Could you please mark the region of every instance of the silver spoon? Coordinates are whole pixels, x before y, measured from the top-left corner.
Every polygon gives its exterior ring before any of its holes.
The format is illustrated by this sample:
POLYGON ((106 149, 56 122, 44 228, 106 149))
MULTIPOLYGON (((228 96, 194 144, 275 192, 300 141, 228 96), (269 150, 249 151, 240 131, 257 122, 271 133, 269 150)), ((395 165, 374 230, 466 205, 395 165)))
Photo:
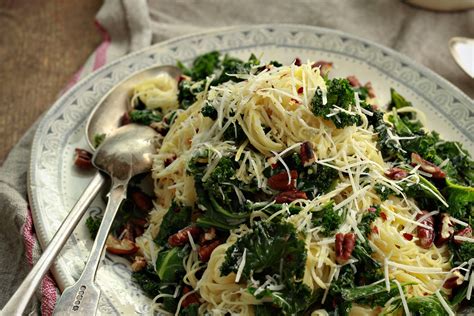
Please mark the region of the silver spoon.
POLYGON ((474 39, 462 37, 452 37, 449 42, 449 48, 452 55, 455 60, 460 67, 462 69, 472 78, 474 79, 474 39))
POLYGON ((64 290, 56 306, 54 313, 56 315, 76 314, 85 315, 95 315, 100 296, 100 290, 95 283, 96 272, 104 253, 104 247, 112 224, 121 202, 126 197, 127 184, 133 176, 150 171, 152 166, 152 160, 151 156, 156 150, 153 140, 158 133, 150 127, 130 124, 120 128, 109 137, 99 146, 93 157, 93 163, 97 168, 110 175, 112 179, 112 185, 107 206, 87 263, 79 280, 73 285, 64 290))
MULTIPOLYGON (((65 219, 47 246, 42 255, 10 299, 3 308, 1 312, 6 315, 21 315, 25 309, 32 295, 46 273, 91 203, 94 199, 105 183, 105 179, 101 173, 97 172, 93 178, 65 219)), ((118 84, 100 100, 89 116, 86 128, 86 138, 91 148, 94 148, 94 135, 104 133, 110 136, 121 124, 121 118, 125 111, 130 110, 129 99, 130 89, 136 84, 146 79, 154 77, 162 73, 167 73, 178 81, 181 72, 179 68, 172 66, 154 66, 132 75, 118 84)))

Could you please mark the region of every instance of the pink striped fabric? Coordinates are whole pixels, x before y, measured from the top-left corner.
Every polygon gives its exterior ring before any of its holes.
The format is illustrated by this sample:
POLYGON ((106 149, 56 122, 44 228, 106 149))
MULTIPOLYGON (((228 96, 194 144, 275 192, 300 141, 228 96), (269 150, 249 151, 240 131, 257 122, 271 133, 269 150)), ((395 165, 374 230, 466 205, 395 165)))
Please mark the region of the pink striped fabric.
MULTIPOLYGON (((51 274, 49 272, 43 279, 39 290, 39 294, 41 301, 41 314, 44 316, 48 316, 52 315, 58 296, 59 290, 51 274)), ((25 247, 27 261, 32 266, 34 265, 39 257, 41 250, 38 240, 35 233, 32 217, 30 209, 28 209, 26 221, 23 227, 23 236, 25 247)), ((91 57, 93 61, 92 71, 96 70, 106 64, 107 60, 107 54, 111 41, 111 37, 105 28, 97 21, 95 23, 102 36, 103 40, 91 57)), ((85 67, 81 67, 73 76, 63 91, 64 92, 71 88, 75 84, 86 74, 85 67)))

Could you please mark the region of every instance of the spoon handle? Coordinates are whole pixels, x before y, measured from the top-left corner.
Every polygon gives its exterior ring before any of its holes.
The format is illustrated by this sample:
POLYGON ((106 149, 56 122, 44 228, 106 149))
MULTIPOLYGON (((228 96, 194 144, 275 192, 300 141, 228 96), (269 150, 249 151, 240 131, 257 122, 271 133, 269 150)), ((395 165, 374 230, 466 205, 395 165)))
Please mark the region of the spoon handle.
POLYGON ((88 207, 102 187, 105 181, 103 175, 98 171, 88 186, 67 216, 47 246, 42 255, 5 306, 1 312, 5 315, 21 315, 26 307, 31 297, 47 271, 58 254, 84 214, 88 207))
POLYGON ((53 315, 95 315, 97 309, 100 296, 100 289, 95 283, 96 272, 100 262, 104 255, 104 247, 112 224, 120 205, 126 194, 126 184, 120 184, 116 185, 113 181, 109 197, 108 203, 98 232, 85 267, 80 278, 75 284, 65 289, 56 305, 53 315))

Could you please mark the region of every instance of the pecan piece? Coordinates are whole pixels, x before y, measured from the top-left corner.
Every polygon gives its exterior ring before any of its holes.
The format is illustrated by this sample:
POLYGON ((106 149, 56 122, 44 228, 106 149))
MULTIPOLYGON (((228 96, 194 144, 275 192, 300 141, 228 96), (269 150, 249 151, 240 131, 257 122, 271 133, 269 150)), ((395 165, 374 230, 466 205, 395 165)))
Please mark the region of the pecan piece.
POLYGON ((454 242, 458 245, 462 244, 464 242, 456 239, 456 236, 468 237, 471 238, 472 236, 472 228, 469 226, 468 226, 464 228, 455 232, 454 235, 454 242))
POLYGON ((424 159, 418 154, 413 152, 411 155, 412 166, 420 165, 420 169, 421 169, 426 172, 431 174, 433 178, 437 178, 437 179, 446 177, 446 174, 439 167, 432 163, 424 159))
MULTIPOLYGON (((192 304, 199 304, 199 298, 198 294, 194 292, 195 293, 190 294, 182 301, 181 306, 183 308, 185 308, 192 304)), ((190 292, 191 290, 192 289, 187 286, 186 285, 183 289, 183 295, 184 295, 190 292)))
POLYGON ((130 194, 133 201, 136 206, 142 211, 148 211, 152 209, 153 207, 153 203, 151 198, 140 190, 133 190, 130 194))
MULTIPOLYGON (((432 246, 434 239, 435 235, 434 234, 434 220, 432 216, 430 216, 419 222, 432 228, 428 229, 424 227, 418 226, 417 229, 417 236, 419 239, 418 243, 420 247, 425 248, 423 249, 428 249, 432 246)), ((416 218, 417 220, 429 213, 426 211, 421 211, 423 212, 417 214, 416 218)))
POLYGON ((453 223, 452 222, 449 215, 445 213, 441 213, 439 218, 440 218, 439 222, 438 223, 438 233, 435 240, 435 246, 440 247, 444 244, 451 238, 454 233, 453 223))
POLYGON ((279 193, 275 198, 276 203, 281 203, 279 204, 286 203, 290 203, 298 199, 308 199, 306 193, 301 191, 295 190, 289 190, 291 191, 287 191, 279 193))
POLYGON ((443 287, 447 289, 453 289, 461 285, 464 281, 464 277, 458 270, 454 271, 448 279, 444 282, 443 287))
POLYGON ((109 235, 106 242, 106 250, 111 253, 113 254, 122 255, 127 255, 132 254, 138 251, 139 247, 132 241, 127 239, 124 239, 120 240, 111 235, 109 235))
POLYGON ((300 145, 300 157, 303 163, 303 166, 306 167, 312 165, 317 159, 317 157, 314 151, 312 143, 308 141, 306 141, 300 145))
POLYGON ((332 68, 333 64, 334 63, 321 60, 322 61, 318 61, 312 64, 312 68, 320 68, 320 71, 321 75, 327 75, 332 68))
POLYGON ((301 66, 302 64, 301 59, 298 57, 296 57, 293 63, 295 66, 301 66))
POLYGON ((205 262, 209 261, 211 255, 215 248, 221 244, 221 242, 220 240, 216 240, 212 242, 211 243, 200 246, 198 250, 198 256, 200 260, 200 261, 205 262))
POLYGON ((268 178, 268 182, 267 183, 269 187, 275 190, 281 191, 285 191, 292 190, 296 188, 296 180, 298 176, 298 174, 296 170, 291 170, 290 173, 290 181, 288 181, 288 174, 285 170, 279 173, 268 178))
POLYGON ((135 256, 134 261, 131 266, 131 268, 133 272, 137 272, 140 271, 146 267, 147 263, 144 257, 140 256, 135 256))
POLYGON ((335 246, 336 258, 338 262, 342 263, 346 261, 351 257, 352 253, 353 250, 355 246, 356 238, 354 233, 346 233, 348 234, 337 233, 335 237, 335 246))
POLYGON ((361 86, 361 84, 357 77, 353 75, 349 76, 348 75, 347 80, 348 80, 350 85, 355 88, 357 88, 361 86))
POLYGON ((180 246, 187 244, 189 241, 188 232, 190 233, 193 238, 197 238, 201 232, 201 228, 194 226, 189 226, 187 227, 182 229, 168 238, 168 244, 173 247, 180 246))
POLYGON ((395 167, 385 171, 385 176, 393 180, 399 180, 404 178, 408 176, 408 172, 407 171, 397 167, 395 167))
POLYGON ((78 168, 86 170, 91 169, 93 168, 92 161, 93 154, 84 149, 76 148, 75 151, 75 156, 74 163, 78 168))

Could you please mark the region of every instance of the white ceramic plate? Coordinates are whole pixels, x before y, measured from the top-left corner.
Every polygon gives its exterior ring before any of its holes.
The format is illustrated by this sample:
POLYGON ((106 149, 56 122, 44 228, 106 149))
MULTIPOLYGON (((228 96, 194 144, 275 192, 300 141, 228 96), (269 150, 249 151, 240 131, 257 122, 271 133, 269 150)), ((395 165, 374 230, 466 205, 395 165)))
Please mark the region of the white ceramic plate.
MULTIPOLYGON (((389 88, 394 87, 417 107, 425 112, 429 119, 429 127, 437 129, 446 139, 462 141, 470 152, 474 152, 474 105, 472 100, 451 84, 431 71, 414 63, 410 59, 382 46, 341 32, 320 28, 295 25, 261 25, 237 27, 182 37, 164 42, 120 59, 92 74, 77 84, 58 100, 46 114, 36 133, 33 144, 29 177, 29 195, 37 234, 43 247, 48 243, 64 218, 90 180, 91 174, 79 173, 73 166, 73 152, 76 147, 86 147, 84 128, 86 119, 91 110, 107 91, 130 74, 155 64, 175 64, 177 60, 188 63, 200 54, 215 50, 246 59, 253 52, 265 61, 274 60, 289 63, 295 58, 332 61, 335 65, 333 76, 357 75, 361 82, 371 81, 382 105, 389 101, 389 88)), ((100 308, 102 313, 111 314, 146 313, 148 300, 130 280, 130 273, 126 262, 120 258, 108 255, 98 273, 98 283, 103 292, 100 308)), ((92 243, 83 221, 68 242, 54 266, 53 272, 61 289, 71 284, 79 277, 92 243)), ((104 209, 103 199, 98 198, 90 209, 89 213, 100 212, 104 209)))

